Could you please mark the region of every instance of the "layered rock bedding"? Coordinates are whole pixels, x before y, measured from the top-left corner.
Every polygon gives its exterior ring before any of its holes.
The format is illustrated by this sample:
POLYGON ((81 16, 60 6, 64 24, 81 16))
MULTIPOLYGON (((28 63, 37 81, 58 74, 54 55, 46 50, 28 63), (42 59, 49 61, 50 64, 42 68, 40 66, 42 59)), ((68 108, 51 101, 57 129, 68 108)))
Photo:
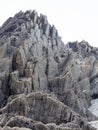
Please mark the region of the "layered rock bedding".
POLYGON ((49 24, 46 16, 41 14, 40 13, 40 17, 34 9, 34 11, 18 12, 14 17, 10 17, 0 28, 0 126, 0 130, 97 130, 88 122, 97 120, 97 116, 95 115, 88 109, 91 105, 91 100, 98 98, 98 49, 91 46, 85 41, 77 42, 70 42, 65 45, 62 41, 55 26, 52 26, 49 24))

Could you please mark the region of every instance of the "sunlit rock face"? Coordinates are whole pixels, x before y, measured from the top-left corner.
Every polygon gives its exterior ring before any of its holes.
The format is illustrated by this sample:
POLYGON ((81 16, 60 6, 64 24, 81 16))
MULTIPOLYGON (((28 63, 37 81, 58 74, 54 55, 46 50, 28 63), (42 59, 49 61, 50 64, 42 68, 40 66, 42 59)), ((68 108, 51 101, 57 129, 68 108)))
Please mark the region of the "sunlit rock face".
POLYGON ((98 97, 98 89, 97 85, 98 77, 98 49, 90 46, 86 41, 79 42, 70 42, 65 45, 62 41, 55 26, 51 26, 48 22, 47 17, 41 14, 40 17, 35 11, 18 12, 13 18, 9 18, 2 26, 0 29, 0 126, 1 126, 0 130, 63 130, 96 130, 88 122, 92 121, 97 119, 96 115, 89 111, 88 107, 89 108, 91 104, 91 100, 98 97))

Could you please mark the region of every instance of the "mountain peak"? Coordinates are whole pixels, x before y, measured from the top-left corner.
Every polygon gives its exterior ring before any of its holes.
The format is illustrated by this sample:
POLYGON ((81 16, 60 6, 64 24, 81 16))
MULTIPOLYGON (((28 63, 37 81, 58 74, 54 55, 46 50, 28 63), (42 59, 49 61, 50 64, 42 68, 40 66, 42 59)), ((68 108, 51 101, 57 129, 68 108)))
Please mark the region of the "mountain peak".
POLYGON ((38 28, 42 31, 43 34, 47 35, 47 37, 52 37, 50 38, 57 37, 58 35, 56 28, 53 26, 52 26, 48 23, 47 16, 40 14, 40 16, 38 16, 37 12, 35 10, 33 11, 30 10, 30 11, 23 12, 21 11, 14 16, 15 17, 10 17, 2 26, 0 30, 0 35, 2 38, 2 35, 6 35, 8 36, 12 34, 10 33, 14 33, 18 31, 17 30, 19 31, 19 28, 21 32, 22 25, 23 26, 25 25, 27 30, 30 31, 30 29, 35 28, 33 27, 38 28))
POLYGON ((15 127, 19 127, 17 129, 22 129, 20 127, 24 127, 23 129, 45 130, 60 130, 64 129, 75 130, 96 130, 87 122, 98 119, 95 115, 88 110, 91 104, 91 100, 98 97, 98 89, 97 85, 98 79, 98 51, 89 45, 87 42, 83 41, 79 43, 77 42, 70 42, 66 45, 62 42, 61 38, 58 34, 58 32, 54 25, 52 26, 49 24, 46 16, 41 14, 40 17, 35 10, 33 11, 29 11, 23 12, 21 11, 14 16, 9 18, 2 26, 0 29, 0 125, 3 130, 8 129, 14 129, 15 127))

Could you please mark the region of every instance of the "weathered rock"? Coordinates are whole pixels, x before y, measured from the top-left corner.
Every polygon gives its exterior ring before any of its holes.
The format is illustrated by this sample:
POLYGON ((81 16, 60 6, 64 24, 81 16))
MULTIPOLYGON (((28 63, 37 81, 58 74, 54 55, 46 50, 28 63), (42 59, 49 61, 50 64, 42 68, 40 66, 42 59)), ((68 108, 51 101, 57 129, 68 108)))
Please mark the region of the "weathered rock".
POLYGON ((13 128, 6 126, 3 128, 1 129, 4 130, 30 130, 32 129, 25 128, 13 127, 13 128))
MULTIPOLYGON (((17 97, 11 101, 3 108, 0 111, 2 114, 1 122, 1 126, 4 126, 8 122, 9 119, 14 116, 17 115, 25 116, 30 118, 36 120, 40 121, 44 123, 50 123, 52 122, 58 124, 63 123, 72 122, 72 121, 79 125, 81 124, 75 119, 79 119, 80 121, 85 123, 85 120, 81 119, 83 118, 78 116, 80 115, 78 115, 68 107, 59 101, 58 101, 55 99, 46 94, 38 93, 32 93, 26 96, 24 95, 21 95, 17 97), (6 115, 4 114, 7 113, 6 115)), ((13 117, 11 120, 11 122, 13 122, 13 117)), ((15 124, 16 120, 14 123, 15 124)), ((26 126, 21 126, 24 127, 26 126)), ((26 124, 25 122, 24 124, 26 124)), ((84 127, 83 125, 82 127, 84 127)))
POLYGON ((98 96, 97 84, 98 70, 98 49, 90 46, 86 41, 79 42, 69 42, 66 46, 62 41, 54 25, 52 27, 48 22, 47 17, 43 15, 38 16, 37 11, 29 11, 23 12, 21 11, 12 18, 9 18, 3 25, 0 29, 0 109, 0 125, 2 130, 10 129, 14 130, 20 129, 49 130, 86 130, 95 130, 86 122, 89 120, 93 120, 97 118, 87 110, 90 105, 92 98, 97 98, 98 96), (32 119, 42 122, 35 122, 30 120, 32 119), (18 117, 19 115, 24 117, 18 117), (28 123, 30 127, 27 127, 28 123), (46 122, 48 124, 42 124, 46 122))
POLYGON ((47 95, 46 94, 36 93, 35 94, 31 94, 27 96, 27 100, 29 107, 30 108, 31 108, 28 113, 28 116, 33 119, 43 121, 41 122, 48 123, 53 122, 59 124, 62 122, 69 122, 67 121, 71 120, 72 116, 73 116, 71 111, 68 107, 63 105, 63 104, 58 101, 53 99, 47 95))
POLYGON ((18 70, 20 75, 24 75, 24 70, 26 62, 26 59, 24 51, 22 47, 20 47, 18 51, 16 51, 13 55, 12 66, 13 70, 18 70))
MULTIPOLYGON (((6 116, 6 113, 8 115, 6 119, 5 118, 6 122, 9 118, 10 117, 14 117, 12 116, 17 115, 26 116, 27 112, 27 104, 25 95, 21 95, 19 96, 8 103, 7 104, 7 105, 0 110, 0 114, 1 113, 4 115, 2 116, 6 116)), ((2 119, 1 117, 1 123, 2 121, 3 117, 2 119)))
MULTIPOLYGON (((16 117, 12 117, 6 124, 6 126, 9 126, 13 128, 16 127, 24 129, 23 128, 23 127, 26 128, 29 128, 31 130, 31 129, 36 130, 48 130, 48 126, 47 128, 43 123, 36 121, 26 118, 23 116, 14 116, 16 117)), ((27 130, 28 130, 29 129, 27 129, 27 130)))
POLYGON ((32 87, 32 78, 28 77, 30 78, 19 78, 19 72, 18 71, 14 71, 12 74, 11 72, 9 84, 11 92, 11 94, 20 94, 24 93, 27 94, 31 92, 32 92, 33 88, 32 87))

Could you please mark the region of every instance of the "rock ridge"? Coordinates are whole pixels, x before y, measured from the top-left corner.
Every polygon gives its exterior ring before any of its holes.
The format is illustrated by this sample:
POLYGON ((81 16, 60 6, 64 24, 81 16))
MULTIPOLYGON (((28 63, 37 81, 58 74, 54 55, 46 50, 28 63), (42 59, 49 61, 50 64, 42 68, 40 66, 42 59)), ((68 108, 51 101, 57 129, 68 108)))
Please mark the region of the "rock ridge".
POLYGON ((85 41, 77 42, 70 42, 65 45, 61 39, 59 35, 57 30, 54 25, 52 26, 48 23, 47 16, 40 14, 40 17, 35 10, 33 11, 29 11, 23 12, 21 11, 14 16, 9 18, 0 28, 0 126, 0 130, 35 130, 96 130, 87 122, 97 120, 98 118, 90 112, 88 108, 90 107, 92 99, 98 98, 98 89, 97 85, 98 77, 98 48, 95 48, 89 45, 89 43, 85 41))

